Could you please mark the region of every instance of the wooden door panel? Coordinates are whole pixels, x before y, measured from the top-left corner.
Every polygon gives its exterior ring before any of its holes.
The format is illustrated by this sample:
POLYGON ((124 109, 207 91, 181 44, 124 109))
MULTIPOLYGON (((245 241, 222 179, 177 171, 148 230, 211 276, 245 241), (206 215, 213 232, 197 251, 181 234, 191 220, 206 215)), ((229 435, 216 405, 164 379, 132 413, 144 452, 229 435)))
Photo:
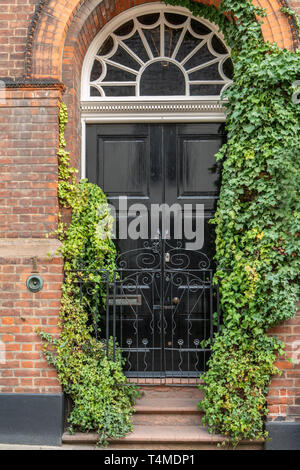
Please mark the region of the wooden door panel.
POLYGON ((159 376, 177 374, 192 376, 204 369, 209 353, 200 353, 198 349, 201 341, 210 337, 212 329, 212 275, 214 268, 215 237, 214 226, 209 223, 215 212, 221 183, 221 163, 216 162, 215 155, 225 140, 224 126, 216 123, 186 124, 94 124, 87 126, 87 176, 90 181, 101 186, 116 210, 117 227, 122 219, 129 226, 137 216, 135 209, 128 212, 120 210, 119 197, 127 196, 128 209, 132 204, 143 204, 142 213, 146 213, 148 233, 144 239, 117 239, 116 244, 119 255, 120 277, 117 287, 119 302, 116 319, 117 338, 127 360, 125 368, 129 375, 139 374, 159 376), (169 233, 165 235, 162 220, 165 213, 160 214, 160 230, 161 240, 151 240, 151 204, 177 205, 177 212, 182 210, 187 203, 193 208, 181 219, 183 237, 180 241, 174 238, 174 211, 171 216, 169 233), (190 216, 195 227, 196 203, 204 206, 204 246, 198 251, 186 250, 189 240, 185 239, 184 224, 190 216), (129 305, 123 302, 128 297, 129 305))

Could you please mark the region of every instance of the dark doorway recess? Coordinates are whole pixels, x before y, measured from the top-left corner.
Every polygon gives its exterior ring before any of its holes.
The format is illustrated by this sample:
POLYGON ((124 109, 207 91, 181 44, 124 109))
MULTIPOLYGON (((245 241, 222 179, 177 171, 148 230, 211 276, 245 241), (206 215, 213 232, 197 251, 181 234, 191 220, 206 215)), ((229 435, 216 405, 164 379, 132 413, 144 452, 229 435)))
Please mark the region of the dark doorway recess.
POLYGON ((218 325, 218 316, 213 318, 218 309, 217 287, 213 285, 215 242, 214 226, 208 223, 215 213, 221 182, 221 163, 216 161, 215 155, 225 141, 226 137, 223 124, 215 123, 187 124, 93 124, 87 126, 87 176, 90 181, 99 185, 107 195, 116 212, 116 243, 119 255, 117 260, 118 276, 114 284, 114 292, 109 301, 115 312, 106 317, 106 324, 101 327, 109 336, 113 331, 126 359, 125 371, 129 377, 197 377, 205 371, 210 349, 202 342, 212 337, 218 325), (120 227, 125 224, 128 230, 133 226, 142 237, 120 239, 120 227), (194 232, 202 232, 202 237, 191 239, 187 226, 194 232), (159 212, 153 211, 153 204, 160 207, 159 212))

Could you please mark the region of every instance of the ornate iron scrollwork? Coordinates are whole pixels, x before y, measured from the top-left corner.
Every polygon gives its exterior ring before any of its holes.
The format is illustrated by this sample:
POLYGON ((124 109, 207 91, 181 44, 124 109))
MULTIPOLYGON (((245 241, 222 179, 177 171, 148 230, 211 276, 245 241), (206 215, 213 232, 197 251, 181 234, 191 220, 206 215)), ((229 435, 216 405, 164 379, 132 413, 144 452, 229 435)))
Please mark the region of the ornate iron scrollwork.
POLYGON ((206 370, 206 364, 210 353, 208 347, 201 347, 207 340, 212 339, 215 328, 213 324, 213 314, 218 310, 216 288, 213 284, 213 270, 208 256, 204 253, 184 249, 182 243, 171 244, 168 240, 156 239, 144 242, 141 248, 123 253, 117 259, 117 272, 112 282, 107 273, 97 277, 103 284, 101 288, 84 281, 86 273, 81 280, 81 288, 85 293, 85 298, 90 296, 92 299, 89 304, 95 336, 104 338, 108 344, 112 337, 114 348, 120 348, 125 361, 124 368, 126 374, 130 377, 146 380, 163 378, 188 380, 197 377, 206 370), (106 289, 105 302, 95 301, 95 296, 102 292, 106 289), (170 254, 167 262, 165 256, 166 251, 170 254))

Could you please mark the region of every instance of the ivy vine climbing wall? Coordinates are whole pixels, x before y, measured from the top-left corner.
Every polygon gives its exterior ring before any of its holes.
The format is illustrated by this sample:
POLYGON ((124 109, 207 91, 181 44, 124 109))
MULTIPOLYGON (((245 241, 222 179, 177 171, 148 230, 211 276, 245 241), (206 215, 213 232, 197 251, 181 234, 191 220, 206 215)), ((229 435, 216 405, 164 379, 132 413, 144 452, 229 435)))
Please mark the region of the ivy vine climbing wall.
POLYGON ((70 431, 77 430, 83 432, 93 431, 99 433, 99 444, 105 444, 109 438, 120 438, 132 429, 131 416, 133 412, 133 405, 138 393, 132 385, 125 385, 126 379, 122 370, 122 359, 119 351, 113 352, 111 346, 94 338, 90 316, 93 306, 90 299, 94 297, 97 307, 104 294, 101 290, 103 274, 111 277, 115 269, 115 257, 116 251, 111 235, 113 220, 110 215, 106 197, 101 189, 85 180, 76 181, 76 170, 70 166, 64 133, 67 122, 67 108, 62 102, 59 113, 59 142, 58 161, 59 165, 58 184, 58 194, 61 207, 72 211, 72 220, 69 225, 61 221, 55 234, 62 242, 61 252, 63 257, 65 279, 62 289, 62 303, 60 317, 61 334, 57 339, 48 334, 40 331, 41 337, 45 340, 44 353, 49 363, 55 367, 64 391, 72 400, 72 410, 69 417, 70 431), (85 295, 80 287, 78 276, 92 291, 85 295))
POLYGON ((166 0, 167 4, 186 7, 196 16, 204 17, 218 25, 231 49, 235 69, 233 86, 226 92, 227 104, 227 123, 228 141, 216 157, 224 161, 220 199, 214 221, 216 225, 216 257, 218 264, 216 278, 220 284, 223 325, 221 331, 215 337, 208 371, 205 375, 205 400, 199 405, 205 413, 205 422, 212 432, 216 431, 232 438, 235 443, 240 439, 265 438, 264 423, 267 413, 266 397, 272 376, 280 372, 274 364, 277 354, 283 354, 284 345, 276 338, 268 335, 268 329, 292 317, 296 309, 296 301, 299 296, 300 188, 299 170, 300 106, 293 98, 294 91, 293 84, 300 77, 300 53, 279 49, 276 45, 264 42, 258 17, 264 18, 264 11, 254 7, 251 0, 222 0, 218 9, 189 0, 166 0))

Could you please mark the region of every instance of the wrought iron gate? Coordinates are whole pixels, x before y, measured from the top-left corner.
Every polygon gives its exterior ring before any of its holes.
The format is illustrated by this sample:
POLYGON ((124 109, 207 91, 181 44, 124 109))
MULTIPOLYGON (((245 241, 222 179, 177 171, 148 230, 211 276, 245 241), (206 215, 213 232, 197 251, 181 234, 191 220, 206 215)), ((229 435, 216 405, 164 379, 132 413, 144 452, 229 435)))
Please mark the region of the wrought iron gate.
POLYGON ((105 272, 100 275, 101 290, 82 284, 81 288, 95 296, 95 292, 107 295, 104 306, 102 299, 90 301, 90 307, 95 335, 108 343, 111 339, 114 353, 119 347, 125 360, 124 371, 128 378, 133 378, 137 381, 144 381, 156 383, 158 379, 185 383, 198 377, 205 371, 210 352, 207 340, 212 340, 214 333, 219 327, 220 316, 219 309, 218 288, 213 283, 214 270, 210 268, 210 262, 206 255, 198 251, 190 251, 183 249, 179 241, 173 246, 166 240, 145 240, 143 248, 122 253, 117 260, 117 270, 114 274, 105 272))

